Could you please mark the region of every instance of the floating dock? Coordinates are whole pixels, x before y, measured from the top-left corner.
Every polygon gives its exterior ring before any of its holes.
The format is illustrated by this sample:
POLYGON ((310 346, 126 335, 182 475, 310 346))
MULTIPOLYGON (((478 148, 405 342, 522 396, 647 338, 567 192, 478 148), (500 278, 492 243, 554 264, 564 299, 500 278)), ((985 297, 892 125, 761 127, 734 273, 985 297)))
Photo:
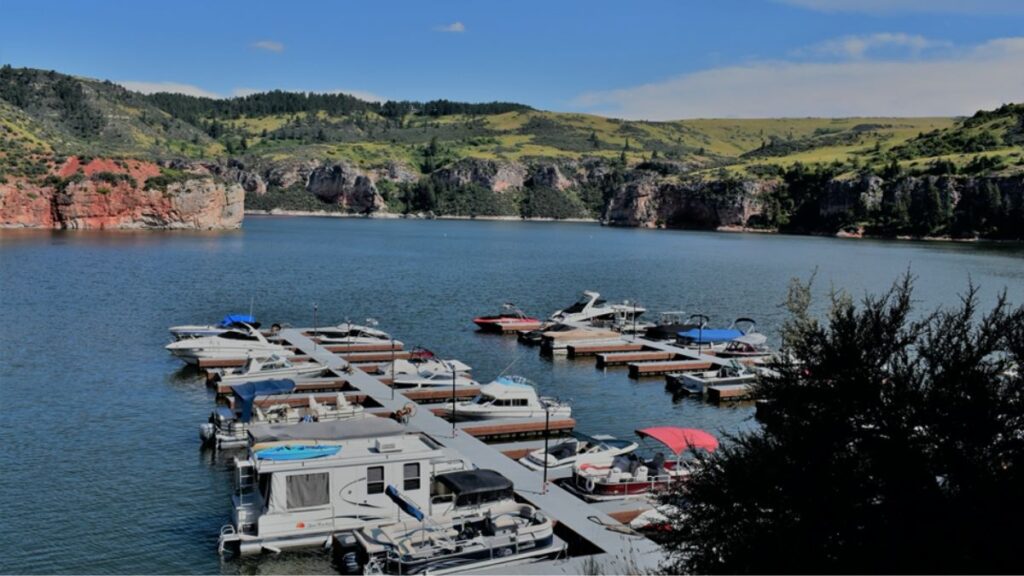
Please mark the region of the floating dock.
MULTIPOLYGON (((585 559, 581 557, 518 565, 511 570, 516 573, 583 573, 585 562, 594 563, 607 573, 625 573, 656 570, 664 555, 659 546, 646 538, 623 529, 615 517, 582 501, 554 484, 543 485, 542 474, 524 467, 473 435, 482 431, 497 434, 516 434, 539 427, 542 432, 545 424, 543 419, 519 420, 500 420, 458 423, 454 426, 428 409, 420 408, 409 417, 409 425, 431 435, 437 442, 458 452, 481 468, 494 469, 512 481, 518 496, 541 510, 559 524, 559 530, 567 530, 595 552, 585 559)), ((393 389, 355 366, 343 357, 317 345, 299 330, 286 329, 277 334, 280 338, 345 379, 359 393, 365 394, 387 411, 395 412, 414 400, 406 390, 393 389)), ((509 567, 499 567, 493 573, 509 573, 509 567)))

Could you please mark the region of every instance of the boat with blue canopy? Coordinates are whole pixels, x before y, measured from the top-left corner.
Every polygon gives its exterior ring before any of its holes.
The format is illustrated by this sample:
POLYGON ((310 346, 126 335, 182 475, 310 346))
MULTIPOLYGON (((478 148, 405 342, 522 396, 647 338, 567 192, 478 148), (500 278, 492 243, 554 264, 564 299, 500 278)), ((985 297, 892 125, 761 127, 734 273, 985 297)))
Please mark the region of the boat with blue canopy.
POLYGON ((173 337, 177 340, 219 335, 229 330, 236 329, 241 329, 247 326, 259 329, 260 325, 252 314, 226 314, 217 325, 184 325, 174 326, 169 329, 173 337))
POLYGON ((204 444, 209 444, 222 449, 247 446, 248 442, 248 432, 252 423, 291 424, 306 422, 336 421, 352 418, 365 413, 362 405, 350 403, 343 393, 337 393, 332 397, 325 398, 311 394, 295 394, 296 382, 289 379, 277 379, 243 383, 231 386, 232 407, 221 406, 214 410, 207 422, 200 426, 200 437, 204 444))

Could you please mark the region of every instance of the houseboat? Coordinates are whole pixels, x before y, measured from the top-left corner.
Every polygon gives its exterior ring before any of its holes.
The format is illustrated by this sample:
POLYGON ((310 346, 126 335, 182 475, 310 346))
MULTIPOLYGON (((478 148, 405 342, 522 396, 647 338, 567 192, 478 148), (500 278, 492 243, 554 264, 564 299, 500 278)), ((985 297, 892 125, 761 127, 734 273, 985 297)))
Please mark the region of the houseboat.
POLYGON ((247 555, 307 546, 322 547, 338 532, 400 522, 400 513, 385 492, 387 484, 402 485, 405 498, 429 514, 449 509, 451 503, 442 503, 436 510, 431 498, 432 481, 437 475, 469 468, 468 464, 455 452, 442 446, 426 434, 411 430, 393 420, 366 415, 341 421, 286 425, 254 424, 249 429, 250 448, 247 458, 235 458, 235 483, 231 523, 222 528, 218 543, 221 554, 247 555))

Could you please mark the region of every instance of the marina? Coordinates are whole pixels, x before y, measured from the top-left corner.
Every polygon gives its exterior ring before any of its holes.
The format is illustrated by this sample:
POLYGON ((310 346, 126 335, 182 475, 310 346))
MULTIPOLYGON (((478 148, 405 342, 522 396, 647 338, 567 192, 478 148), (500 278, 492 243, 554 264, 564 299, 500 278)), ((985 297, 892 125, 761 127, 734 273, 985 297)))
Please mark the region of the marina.
MULTIPOLYGON (((621 561, 625 550, 642 555, 630 569, 655 569, 661 557, 656 544, 630 528, 608 529, 657 514, 652 495, 689 476, 692 462, 683 459, 690 449, 716 450, 718 439, 703 430, 664 426, 636 430, 638 437, 656 439, 676 457, 669 462, 661 452, 640 456, 637 443, 601 433, 590 435, 576 431, 570 403, 538 394, 535 383, 521 376, 502 375, 483 385, 469 378, 471 367, 458 359, 441 360, 422 347, 409 352, 387 332, 347 323, 324 329, 274 327, 266 334, 246 323, 208 336, 199 329, 170 329, 177 339, 167 350, 187 363, 218 362, 207 369, 207 379, 223 402, 200 427, 200 440, 220 450, 244 449, 247 456, 234 456, 233 521, 221 527, 218 548, 222 555, 249 556, 307 547, 330 547, 342 573, 428 571, 441 573, 485 570, 512 563, 536 563, 541 571, 583 557, 607 564, 621 561), (248 350, 245 358, 231 358, 218 339, 254 341, 266 350, 248 350), (625 500, 631 504, 603 510, 594 506, 625 500), (563 496, 579 498, 579 506, 565 507, 563 496), (330 486, 341 484, 343 497, 336 501, 330 486), (444 506, 444 494, 452 494, 453 508, 444 506), (242 360, 240 369, 218 366, 242 360), (387 482, 403 477, 402 490, 387 482), (531 438, 543 438, 542 446, 529 444, 531 438)), ((668 374, 666 386, 720 401, 744 398, 761 368, 745 366, 771 353, 762 336, 736 330, 704 330, 704 323, 697 326, 696 348, 690 331, 679 331, 679 340, 649 341, 635 325, 644 308, 605 305, 596 292, 586 290, 578 304, 552 314, 549 324, 521 328, 519 335, 540 331, 541 354, 566 350, 571 358, 593 357, 599 368, 628 365, 631 374, 668 374), (747 356, 724 359, 700 346, 714 342, 747 356), (747 339, 741 348, 730 348, 739 336, 747 339)), ((472 319, 482 332, 515 333, 501 324, 537 323, 516 308, 503 315, 472 319)))
MULTIPOLYGON (((399 340, 433 348, 441 358, 459 358, 473 366, 474 377, 485 384, 503 372, 528 376, 541 392, 572 404, 571 422, 552 422, 550 447, 563 443, 567 431, 635 440, 635 429, 658 425, 696 427, 713 433, 741 431, 753 426, 753 405, 729 402, 720 406, 691 397, 677 398, 664 389, 664 376, 631 380, 626 366, 597 369, 597 356, 548 357, 508 336, 479 334, 471 318, 507 298, 542 318, 582 288, 597 287, 611 298, 641 301, 654 317, 663 309, 705 310, 721 321, 750 314, 775 346, 780 317, 776 308, 789 277, 807 273, 805 242, 837 252, 828 260, 856 264, 860 258, 896 257, 890 268, 897 272, 907 265, 897 255, 914 253, 922 279, 942 278, 940 270, 922 263, 922 253, 946 266, 966 265, 987 289, 995 281, 980 263, 1006 261, 999 252, 937 245, 884 246, 816 239, 750 237, 752 250, 767 243, 785 246, 758 257, 773 264, 766 268, 731 250, 747 236, 604 229, 568 224, 395 222, 253 219, 241 236, 208 237, 167 234, 91 239, 85 234, 5 244, 15 273, 2 278, 10 322, 2 340, 11 371, 4 389, 17 446, 3 465, 16 479, 36 475, 44 443, 34 422, 52 422, 53 432, 104 437, 104 450, 85 445, 46 465, 52 483, 26 494, 14 483, 10 516, 21 528, 22 549, 9 550, 2 561, 11 571, 254 572, 338 574, 343 568, 331 554, 314 549, 220 561, 216 552, 219 529, 231 517, 232 452, 201 450, 197 430, 214 408, 214 395, 201 374, 160 349, 168 341, 167 325, 221 319, 226 311, 249 309, 248 285, 257 285, 255 312, 263 330, 279 319, 313 327, 312 302, 319 302, 321 326, 345 317, 374 317, 399 340), (25 502, 59 502, 59 495, 70 493, 96 519, 58 553, 47 536, 55 506, 25 508, 25 502), (621 276, 598 274, 595 259, 558 250, 560 266, 574 281, 549 281, 556 271, 542 266, 530 246, 550 247, 566 241, 577 249, 597 241, 601 256, 631 263, 621 276), (394 247, 430 243, 437 249, 404 262, 400 275, 374 264, 382 255, 366 247, 366 241, 394 247), (726 288, 714 297, 663 270, 698 267, 724 275, 726 288), (340 289, 336 270, 290 268, 301 251, 317 262, 340 257, 351 263, 340 289), (515 242, 500 264, 514 267, 515 281, 490 263, 486 242, 515 242), (225 265, 247 279, 228 292, 195 278, 215 278, 225 265), (136 292, 95 292, 111 278, 132 282, 120 270, 139 269, 136 292), (52 394, 58 381, 69 420, 49 418, 54 406, 38 403, 39 393, 52 394), (629 261, 640 238, 659 247, 651 261, 629 261), (466 261, 450 278, 439 278, 435 271, 448 264, 453 249, 466 261), (72 290, 54 288, 58 268, 84 280, 72 290), (312 239, 280 243, 280 230, 299 225, 312 239), (217 258, 186 266, 180 254, 212 252, 217 258), (146 245, 147 268, 135 260, 139 243, 146 245), (263 276, 264 269, 291 269, 291 273, 263 276), (92 326, 86 334, 67 330, 68 325, 92 326), (733 263, 716 270, 711 255, 733 263), (410 302, 413 309, 385 306, 385 302, 410 302), (344 248, 327 250, 337 238, 344 239, 344 248), (294 274, 307 275, 308 281, 294 283, 294 274), (743 282, 756 269, 757 283, 743 282), (74 559, 91 558, 88 568, 74 559), (46 269, 28 263, 50 262, 46 269)), ((458 437, 489 433, 477 440, 494 456, 522 469, 525 478, 509 477, 528 496, 540 489, 542 476, 515 461, 543 447, 543 422, 458 422, 458 437)), ((377 405, 346 373, 296 379, 297 384, 334 388, 314 394, 317 402, 329 403, 339 390, 376 419, 404 406, 377 405)), ((588 503, 615 527, 649 515, 651 505, 643 498, 588 503)), ((861 262, 856 277, 823 263, 821 275, 857 290, 884 288, 891 274, 863 275, 873 267, 861 262)), ((584 573, 585 555, 514 566, 517 573, 584 573)), ((451 390, 394 390, 419 406, 415 420, 451 400, 451 390)), ((921 296, 927 303, 953 299, 959 281, 922 283, 921 296)), ((657 341, 619 334, 620 352, 661 350, 657 341)), ((358 366, 377 382, 391 357, 358 366)), ((288 359, 297 364, 316 360, 298 347, 288 359)), ((438 435, 451 437, 451 423, 429 414, 439 422, 438 435)), ((390 399, 391 387, 380 381, 377 396, 390 399)), ((582 500, 565 494, 562 498, 579 509, 582 500)), ((458 399, 470 399, 476 391, 459 389, 458 399)), ((530 500, 549 517, 548 505, 530 500)), ((560 481, 559 473, 549 471, 549 481, 560 481)), ((352 348, 343 352, 388 352, 352 348)), ((86 526, 80 516, 71 525, 86 526)))

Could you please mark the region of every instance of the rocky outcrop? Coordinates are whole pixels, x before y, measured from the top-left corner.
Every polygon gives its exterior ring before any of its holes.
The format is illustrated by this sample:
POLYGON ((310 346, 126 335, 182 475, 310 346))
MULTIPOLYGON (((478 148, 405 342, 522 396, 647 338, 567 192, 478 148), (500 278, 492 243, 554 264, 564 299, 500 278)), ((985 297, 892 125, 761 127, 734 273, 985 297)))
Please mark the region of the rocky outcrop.
POLYGON ((435 171, 430 177, 440 184, 452 188, 462 187, 471 184, 487 188, 495 192, 502 192, 507 190, 523 188, 529 171, 523 164, 511 162, 467 158, 435 171))
POLYGON ((161 175, 160 166, 149 162, 96 159, 84 164, 72 157, 40 184, 22 180, 0 185, 0 227, 56 228, 63 229, 229 229, 241 226, 244 210, 244 191, 240 183, 224 181, 202 166, 190 166, 190 171, 158 186, 146 187, 146 180, 161 175))
POLYGON ((316 168, 310 175, 306 187, 308 191, 327 203, 337 204, 347 211, 363 213, 370 213, 378 211, 384 208, 385 204, 374 183, 366 174, 346 164, 335 164, 316 168))
POLYGON ((638 171, 629 175, 623 184, 615 190, 605 213, 605 220, 609 225, 640 227, 680 227, 708 229, 746 227, 763 212, 762 196, 779 185, 777 181, 755 181, 729 182, 694 180, 679 182, 664 179, 652 172, 638 171))

